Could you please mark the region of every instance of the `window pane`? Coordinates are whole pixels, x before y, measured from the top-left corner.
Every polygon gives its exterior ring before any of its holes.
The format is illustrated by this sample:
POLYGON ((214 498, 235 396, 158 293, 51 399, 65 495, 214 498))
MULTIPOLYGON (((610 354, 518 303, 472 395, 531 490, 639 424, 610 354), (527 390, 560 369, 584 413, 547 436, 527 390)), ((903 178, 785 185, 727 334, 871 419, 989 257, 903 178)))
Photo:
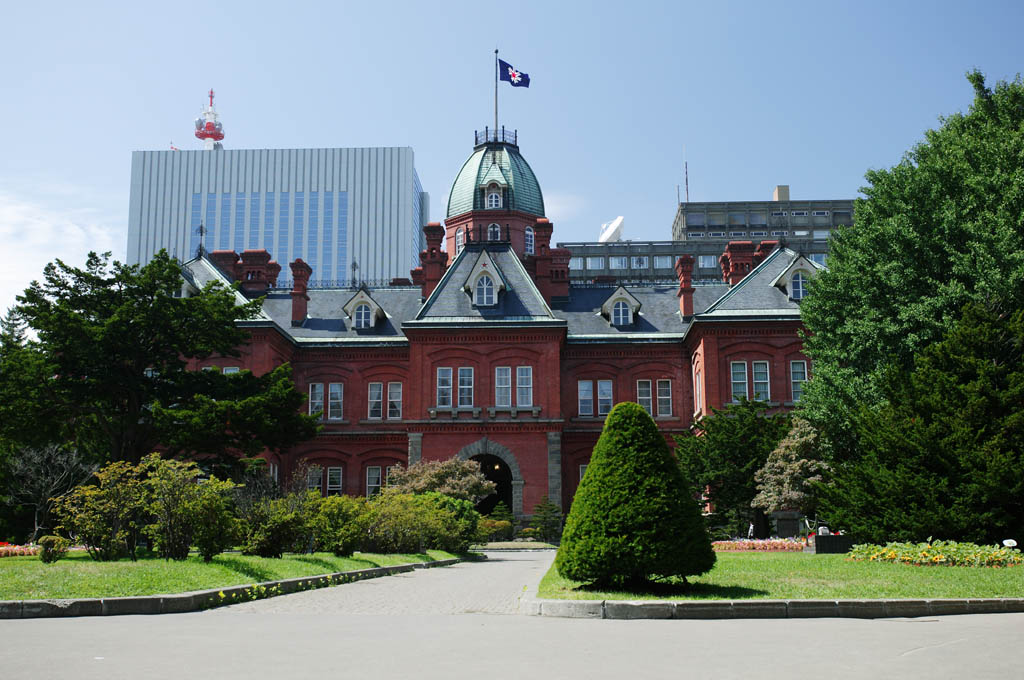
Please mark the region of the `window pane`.
POLYGON ((713 255, 699 255, 698 258, 698 268, 716 268, 718 265, 718 258, 713 255))
POLYGON ((327 467, 327 496, 342 494, 342 481, 343 479, 341 467, 327 467))
POLYGON ((754 399, 760 401, 768 401, 770 397, 769 391, 768 362, 764 361, 754 361, 752 366, 754 385, 754 399))
POLYGON ((323 412, 323 383, 311 383, 309 386, 309 414, 312 415, 323 412))
POLYGON ((610 412, 613 404, 612 391, 612 380, 598 380, 598 415, 605 415, 610 412))
POLYGON ((667 269, 673 267, 673 258, 670 256, 654 256, 654 267, 657 269, 667 269))
POLYGON ((498 407, 506 408, 511 406, 511 367, 497 367, 495 370, 495 405, 498 407))
POLYGON ((383 383, 377 382, 369 383, 368 390, 368 417, 372 419, 378 419, 382 418, 382 403, 383 383))
POLYGON ((586 264, 588 269, 604 269, 604 257, 586 257, 586 264))
POLYGON ((322 479, 323 470, 318 466, 311 466, 307 471, 307 489, 312 490, 321 491, 322 479))
POLYGON ((791 374, 792 396, 793 401, 799 401, 802 395, 803 385, 807 378, 806 367, 806 362, 802 361, 791 361, 791 374))
POLYGON ((343 384, 339 383, 331 383, 329 387, 329 396, 328 419, 333 420, 339 420, 343 418, 343 384))
POLYGON ((520 407, 533 407, 532 396, 532 366, 521 366, 517 368, 517 405, 520 407))
POLYGON ((658 416, 672 416, 672 403, 671 380, 657 380, 658 398, 658 416))
POLYGON ((569 270, 582 270, 584 267, 584 259, 581 257, 571 257, 569 263, 569 270))
POLYGON ((437 398, 436 405, 439 407, 451 407, 452 403, 452 368, 448 367, 439 367, 437 370, 437 398))
POLYGON ((612 269, 628 269, 628 258, 624 256, 610 256, 609 259, 609 267, 612 269))
POLYGON ((578 381, 578 412, 581 416, 585 415, 588 416, 593 415, 593 386, 591 381, 581 381, 578 381))
POLYGON ((630 311, 626 302, 622 301, 618 301, 613 304, 612 324, 618 326, 629 324, 630 318, 630 311))
POLYGON ((637 383, 637 402, 648 414, 653 416, 652 405, 651 382, 650 380, 639 380, 637 383))
POLYGON ((644 256, 633 256, 631 262, 631 269, 648 269, 648 257, 644 256))
POLYGON ((461 367, 458 372, 459 379, 458 394, 458 407, 473 407, 473 367, 461 367))
POLYGON ((400 419, 402 416, 402 382, 390 382, 388 385, 388 419, 400 419))
POLYGON ((366 491, 367 497, 372 497, 380 492, 382 484, 382 470, 380 466, 372 466, 367 467, 366 478, 366 491))
POLYGON ((579 466, 579 478, 581 482, 584 477, 588 466, 587 464, 582 464, 580 465, 579 466))
POLYGON ((739 401, 739 397, 748 397, 747 389, 746 366, 746 362, 732 362, 731 366, 732 388, 732 401, 739 401))

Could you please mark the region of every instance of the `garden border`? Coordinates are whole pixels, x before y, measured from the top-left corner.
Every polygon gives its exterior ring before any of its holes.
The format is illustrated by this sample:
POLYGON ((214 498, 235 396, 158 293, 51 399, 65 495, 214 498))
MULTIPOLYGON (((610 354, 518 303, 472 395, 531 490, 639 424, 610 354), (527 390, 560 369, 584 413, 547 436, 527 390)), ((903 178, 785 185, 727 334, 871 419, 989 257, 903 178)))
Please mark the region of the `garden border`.
POLYGON ((687 601, 625 600, 564 600, 538 599, 532 596, 536 593, 536 588, 521 601, 520 611, 523 615, 568 618, 616 619, 734 619, 775 618, 819 618, 823 617, 871 619, 882 618, 903 618, 961 614, 1024 613, 1024 598, 910 599, 790 600, 691 600, 687 601))
POLYGON ((145 615, 193 612, 268 597, 413 571, 419 569, 450 566, 464 561, 463 557, 443 560, 373 568, 262 582, 175 594, 105 598, 26 600, 0 601, 0 619, 122 615, 145 615))

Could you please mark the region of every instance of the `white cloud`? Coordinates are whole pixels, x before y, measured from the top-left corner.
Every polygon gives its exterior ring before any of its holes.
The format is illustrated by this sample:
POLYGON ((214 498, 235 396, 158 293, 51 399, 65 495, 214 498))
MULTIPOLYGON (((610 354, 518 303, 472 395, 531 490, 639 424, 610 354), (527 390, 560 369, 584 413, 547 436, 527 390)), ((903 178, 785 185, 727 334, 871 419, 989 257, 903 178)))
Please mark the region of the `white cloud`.
POLYGON ((0 192, 0 315, 16 303, 15 296, 20 293, 34 280, 40 279, 45 265, 57 258, 76 266, 83 265, 89 251, 103 252, 111 251, 116 259, 123 259, 126 241, 126 229, 123 219, 116 219, 94 207, 82 207, 89 202, 87 191, 60 186, 60 191, 50 195, 57 202, 45 204, 29 195, 0 192))
POLYGON ((545 193, 544 199, 546 216, 553 222, 557 223, 572 220, 580 215, 586 204, 584 197, 576 194, 559 192, 545 193))

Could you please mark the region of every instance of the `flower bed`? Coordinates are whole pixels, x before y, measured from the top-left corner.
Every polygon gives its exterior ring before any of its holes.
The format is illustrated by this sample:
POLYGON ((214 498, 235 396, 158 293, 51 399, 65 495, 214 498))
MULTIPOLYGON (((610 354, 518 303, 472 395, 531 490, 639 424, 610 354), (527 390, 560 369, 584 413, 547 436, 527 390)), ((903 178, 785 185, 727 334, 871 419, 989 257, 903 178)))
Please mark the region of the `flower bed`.
POLYGON ((804 546, 803 541, 799 539, 781 538, 771 539, 739 539, 716 541, 712 543, 715 552, 752 551, 771 552, 802 551, 804 546))
POLYGON ((20 546, 4 542, 0 542, 0 558, 18 556, 32 556, 37 554, 38 549, 33 546, 20 546))
POLYGON ((916 544, 891 542, 884 546, 869 544, 855 545, 849 554, 854 560, 898 563, 920 566, 953 566, 998 567, 1021 566, 1024 562, 1024 554, 1015 549, 997 546, 981 546, 971 543, 960 543, 953 541, 933 541, 916 544))

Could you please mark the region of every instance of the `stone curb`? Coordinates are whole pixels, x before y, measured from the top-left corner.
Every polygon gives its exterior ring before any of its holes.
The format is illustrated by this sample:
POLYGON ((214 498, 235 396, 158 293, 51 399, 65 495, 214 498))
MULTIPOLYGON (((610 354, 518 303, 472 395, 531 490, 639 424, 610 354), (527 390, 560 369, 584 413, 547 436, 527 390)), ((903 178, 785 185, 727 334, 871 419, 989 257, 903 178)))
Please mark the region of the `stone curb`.
POLYGON ((30 618, 187 613, 252 600, 252 588, 270 590, 276 587, 281 595, 360 580, 411 572, 415 570, 450 566, 462 562, 461 557, 424 563, 416 563, 302 577, 177 594, 107 598, 0 601, 0 619, 25 619, 30 618))
POLYGON ((1024 612, 1024 598, 946 599, 870 599, 848 600, 770 600, 642 601, 610 600, 543 600, 527 596, 520 602, 520 613, 525 615, 571 618, 589 618, 627 620, 632 619, 723 619, 840 617, 872 619, 879 618, 907 618, 943 615, 1024 612))

